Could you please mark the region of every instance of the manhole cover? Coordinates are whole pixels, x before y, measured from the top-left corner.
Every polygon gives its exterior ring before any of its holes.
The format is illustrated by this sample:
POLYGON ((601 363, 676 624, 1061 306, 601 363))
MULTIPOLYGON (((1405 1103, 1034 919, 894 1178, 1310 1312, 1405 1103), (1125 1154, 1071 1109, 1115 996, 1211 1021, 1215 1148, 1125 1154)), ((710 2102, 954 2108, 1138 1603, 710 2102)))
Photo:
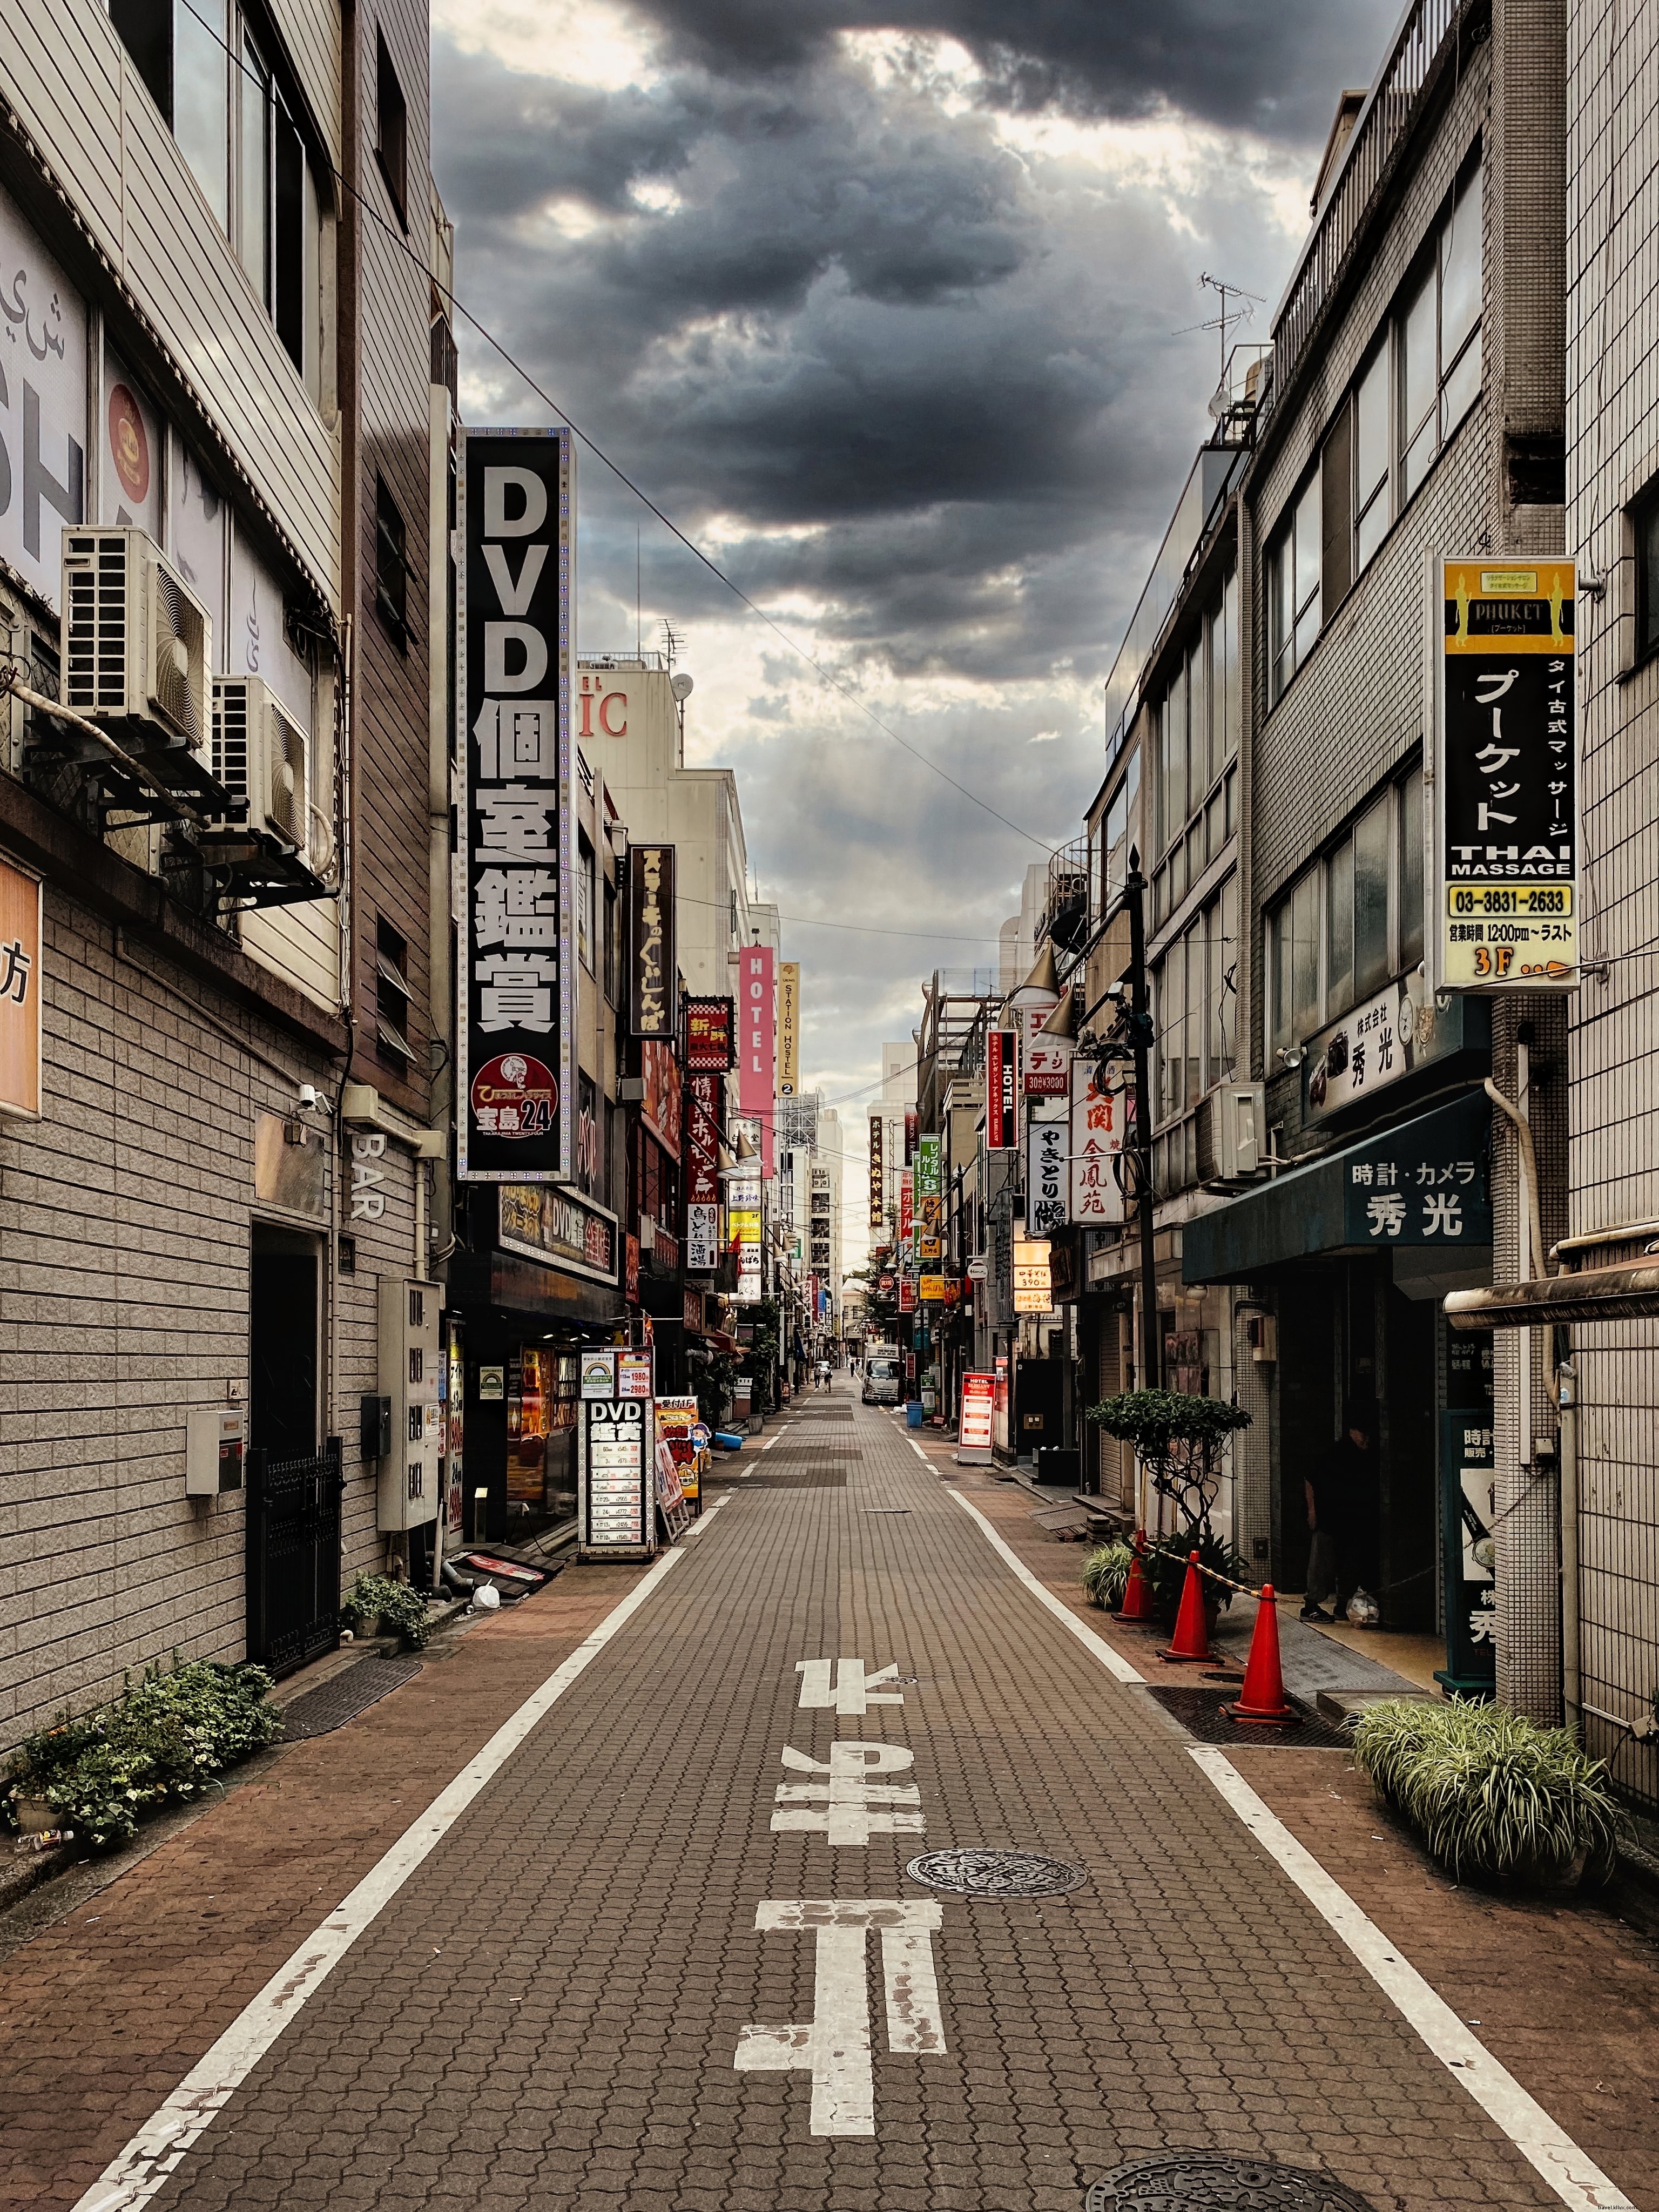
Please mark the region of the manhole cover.
POLYGON ((1083 2199, 1084 2212, 1376 2212, 1370 2202, 1321 2174, 1251 2159, 1202 2153, 1173 2153, 1123 2166, 1089 2188, 1083 2199))
POLYGON ((358 1660, 320 1686, 293 1699, 283 1710, 283 1740, 294 1741, 332 1732, 422 1670, 421 1660, 404 1656, 391 1658, 377 1656, 358 1660))
POLYGON ((1085 1869, 1072 1863, 1036 1854, 984 1849, 957 1849, 927 1853, 907 1863, 907 1876, 928 1887, 962 1894, 1000 1897, 1036 1897, 1063 1894, 1079 1887, 1089 1879, 1085 1869))

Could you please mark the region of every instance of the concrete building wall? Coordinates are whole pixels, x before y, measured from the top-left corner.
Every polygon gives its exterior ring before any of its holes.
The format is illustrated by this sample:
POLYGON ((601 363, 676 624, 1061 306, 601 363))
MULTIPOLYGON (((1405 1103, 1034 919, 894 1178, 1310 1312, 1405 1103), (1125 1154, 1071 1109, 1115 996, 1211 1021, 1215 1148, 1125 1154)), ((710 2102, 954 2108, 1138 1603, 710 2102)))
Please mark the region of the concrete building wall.
MULTIPOLYGON (((1652 860, 1659 826, 1659 662, 1642 652, 1635 509, 1659 481, 1659 345, 1650 305, 1659 289, 1659 240, 1652 221, 1659 158, 1659 17, 1606 0, 1574 0, 1567 13, 1567 550, 1604 595, 1578 600, 1583 823, 1590 871, 1584 937, 1585 981, 1569 1008, 1571 1080, 1571 1225, 1575 1233, 1659 1218, 1659 896, 1652 860)), ((1652 1442, 1659 1419, 1659 1322, 1632 1321, 1578 1328, 1572 1334, 1581 1405, 1583 1685, 1587 1703, 1632 1720, 1647 1711, 1659 1668, 1659 1480, 1652 1442)), ((1585 1739, 1650 1805, 1659 1802, 1659 1753, 1588 1716, 1585 1739)))

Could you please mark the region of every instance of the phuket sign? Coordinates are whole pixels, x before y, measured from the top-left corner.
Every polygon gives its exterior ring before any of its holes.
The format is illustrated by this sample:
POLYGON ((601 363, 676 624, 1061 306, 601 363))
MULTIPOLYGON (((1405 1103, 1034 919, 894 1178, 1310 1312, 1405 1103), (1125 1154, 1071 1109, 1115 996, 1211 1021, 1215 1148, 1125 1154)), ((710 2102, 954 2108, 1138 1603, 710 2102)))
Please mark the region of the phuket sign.
POLYGON ((458 482, 457 706, 464 773, 459 817, 464 893, 458 999, 459 1174, 465 1180, 522 1182, 574 1179, 576 1116, 573 1066, 574 976, 570 938, 574 860, 569 745, 570 623, 574 586, 574 456, 569 430, 465 431, 458 482))
POLYGON ((1475 560, 1437 560, 1433 564, 1434 672, 1431 915, 1428 933, 1436 989, 1493 991, 1576 987, 1581 893, 1575 698, 1576 568, 1571 560, 1502 565, 1475 560))

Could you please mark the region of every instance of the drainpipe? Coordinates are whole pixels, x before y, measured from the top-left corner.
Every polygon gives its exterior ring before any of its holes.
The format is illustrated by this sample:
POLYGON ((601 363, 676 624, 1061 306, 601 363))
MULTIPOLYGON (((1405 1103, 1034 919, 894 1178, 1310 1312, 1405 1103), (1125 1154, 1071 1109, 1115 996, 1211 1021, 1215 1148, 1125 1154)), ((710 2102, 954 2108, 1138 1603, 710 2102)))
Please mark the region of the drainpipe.
POLYGON ((1579 1432, 1576 1369, 1569 1358, 1557 1368, 1559 1429, 1559 1482, 1562 1662, 1564 1716, 1567 1727, 1577 1735, 1582 1729, 1581 1627, 1579 1577, 1579 1432))

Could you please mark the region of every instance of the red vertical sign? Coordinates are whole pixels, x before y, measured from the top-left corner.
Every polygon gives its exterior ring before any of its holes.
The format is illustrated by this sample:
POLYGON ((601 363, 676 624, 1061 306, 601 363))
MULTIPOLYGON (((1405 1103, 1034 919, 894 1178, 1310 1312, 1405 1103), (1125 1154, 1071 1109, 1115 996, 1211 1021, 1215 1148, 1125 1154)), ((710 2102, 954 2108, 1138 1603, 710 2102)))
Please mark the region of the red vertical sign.
POLYGON ((775 1109, 775 1011, 774 954, 769 947, 749 946, 739 955, 739 1109, 744 1117, 761 1121, 763 1174, 769 1178, 773 1174, 774 1138, 773 1124, 775 1109))
POLYGON ((987 1150, 1013 1149, 1018 1145, 1018 1035, 1015 1030, 994 1030, 987 1035, 987 1150))

